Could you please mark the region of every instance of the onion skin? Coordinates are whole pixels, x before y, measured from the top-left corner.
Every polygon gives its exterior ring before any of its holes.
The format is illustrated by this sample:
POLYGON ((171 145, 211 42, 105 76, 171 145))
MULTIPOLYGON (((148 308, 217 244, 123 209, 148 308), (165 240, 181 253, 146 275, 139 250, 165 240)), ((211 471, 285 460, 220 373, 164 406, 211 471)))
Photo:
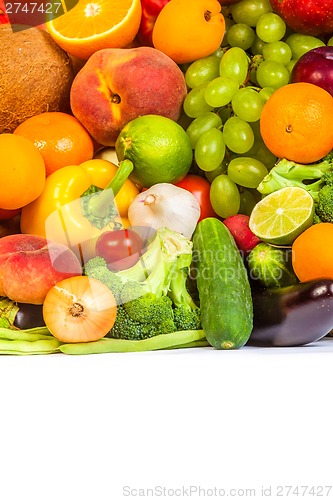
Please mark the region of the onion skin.
POLYGON ((88 342, 98 340, 104 337, 111 329, 115 321, 117 308, 115 299, 110 289, 104 284, 96 279, 85 276, 76 276, 61 281, 51 288, 46 297, 43 306, 43 317, 46 325, 54 337, 63 342, 88 342))
POLYGON ((266 346, 287 347, 304 345, 314 342, 327 335, 333 329, 333 280, 327 279, 321 279, 296 284, 287 287, 275 288, 269 288, 253 287, 252 292, 254 313, 253 324, 253 330, 247 344, 257 346, 266 346))

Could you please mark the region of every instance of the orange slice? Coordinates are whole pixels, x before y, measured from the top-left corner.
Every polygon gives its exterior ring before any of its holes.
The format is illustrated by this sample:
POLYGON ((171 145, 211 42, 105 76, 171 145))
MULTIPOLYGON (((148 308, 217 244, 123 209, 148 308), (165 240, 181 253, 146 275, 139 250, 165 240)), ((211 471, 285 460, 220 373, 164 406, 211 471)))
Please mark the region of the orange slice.
POLYGON ((135 37, 138 31, 140 25, 142 8, 140 0, 79 0, 75 6, 64 14, 52 20, 47 23, 47 30, 58 45, 64 50, 70 54, 84 60, 88 59, 92 54, 98 50, 108 48, 123 48, 129 45, 135 37))

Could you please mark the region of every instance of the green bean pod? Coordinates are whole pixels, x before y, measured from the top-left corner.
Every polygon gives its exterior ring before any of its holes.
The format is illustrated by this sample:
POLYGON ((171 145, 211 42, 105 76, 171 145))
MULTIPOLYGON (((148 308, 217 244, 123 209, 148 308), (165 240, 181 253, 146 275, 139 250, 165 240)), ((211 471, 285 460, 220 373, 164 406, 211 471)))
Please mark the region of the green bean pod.
POLYGON ((0 339, 28 341, 47 340, 55 339, 54 338, 46 327, 34 327, 36 328, 22 330, 18 329, 0 328, 0 339))
POLYGON ((14 340, 0 339, 0 354, 24 355, 49 354, 59 352, 59 348, 61 344, 61 342, 54 338, 50 339, 38 340, 32 341, 18 340, 14 340))
POLYGON ((96 341, 81 343, 61 344, 58 349, 63 353, 68 354, 74 354, 79 355, 124 352, 138 352, 158 350, 183 346, 190 343, 205 339, 205 335, 203 330, 189 330, 185 331, 179 331, 168 334, 163 334, 142 340, 132 340, 105 338, 96 341))

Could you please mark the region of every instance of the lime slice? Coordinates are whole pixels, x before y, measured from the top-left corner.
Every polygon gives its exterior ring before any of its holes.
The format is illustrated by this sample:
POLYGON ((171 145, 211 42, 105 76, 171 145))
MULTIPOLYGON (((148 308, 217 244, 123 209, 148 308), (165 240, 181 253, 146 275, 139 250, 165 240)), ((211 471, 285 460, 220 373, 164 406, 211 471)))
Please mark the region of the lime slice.
POLYGON ((150 187, 155 184, 160 183, 175 183, 181 180, 188 172, 192 163, 193 157, 191 142, 187 133, 178 123, 166 117, 155 115, 143 115, 127 123, 120 133, 116 142, 115 147, 117 156, 120 161, 127 159, 131 160, 134 165, 134 169, 131 175, 131 179, 138 184, 146 187, 150 187))
POLYGON ((285 187, 268 195, 256 204, 250 216, 249 227, 254 234, 263 241, 273 244, 280 245, 291 245, 297 236, 313 224, 314 210, 314 201, 311 195, 304 189, 300 187, 285 187))

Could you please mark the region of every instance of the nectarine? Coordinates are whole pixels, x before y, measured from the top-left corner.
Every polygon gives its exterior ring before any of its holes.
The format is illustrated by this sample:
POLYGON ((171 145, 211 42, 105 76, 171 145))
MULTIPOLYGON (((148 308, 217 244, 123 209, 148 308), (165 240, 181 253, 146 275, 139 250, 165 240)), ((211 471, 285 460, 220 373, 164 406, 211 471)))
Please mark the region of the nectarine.
POLYGON ((129 49, 119 49, 113 48, 100 50, 93 54, 77 74, 71 87, 70 98, 72 112, 99 144, 113 147, 120 131, 129 121, 142 115, 153 114, 161 115, 177 121, 180 116, 187 91, 184 74, 175 62, 157 49, 150 47, 138 47, 129 49))
POLYGON ((48 291, 58 282, 63 279, 82 274, 82 269, 79 261, 73 252, 65 246, 59 243, 51 242, 40 236, 23 234, 14 234, 0 238, 0 295, 5 296, 16 302, 35 304, 42 304, 48 291))

